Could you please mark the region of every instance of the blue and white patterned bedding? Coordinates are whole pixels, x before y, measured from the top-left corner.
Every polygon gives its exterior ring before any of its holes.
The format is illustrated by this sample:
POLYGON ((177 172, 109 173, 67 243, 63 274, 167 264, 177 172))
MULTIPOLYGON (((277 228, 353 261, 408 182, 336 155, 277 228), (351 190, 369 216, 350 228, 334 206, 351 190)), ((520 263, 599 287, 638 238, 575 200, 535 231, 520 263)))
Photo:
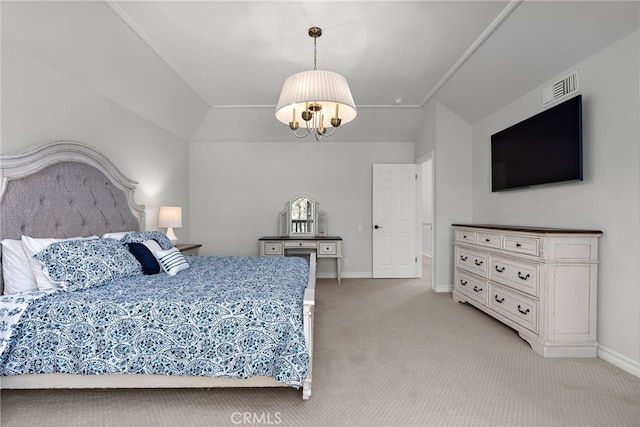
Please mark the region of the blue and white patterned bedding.
POLYGON ((47 373, 74 373, 88 375, 111 374, 147 374, 247 378, 256 375, 270 376, 282 383, 297 387, 302 385, 307 376, 309 356, 303 332, 303 297, 309 273, 308 262, 296 257, 189 257, 190 268, 172 277, 164 273, 123 278, 95 287, 67 292, 59 291, 31 300, 13 330, 5 348, 0 354, 0 376, 47 373))

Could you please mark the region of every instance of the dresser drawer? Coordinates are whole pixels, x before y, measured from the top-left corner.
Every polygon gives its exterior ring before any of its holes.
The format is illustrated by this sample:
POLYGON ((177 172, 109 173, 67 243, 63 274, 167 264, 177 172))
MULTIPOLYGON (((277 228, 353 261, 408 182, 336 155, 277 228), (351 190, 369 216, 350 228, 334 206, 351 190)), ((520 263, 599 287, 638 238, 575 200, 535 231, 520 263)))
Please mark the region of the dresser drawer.
POLYGON ((476 232, 474 231, 462 230, 456 230, 455 233, 455 240, 458 242, 465 242, 475 244, 476 242, 476 232))
POLYGON ((491 258, 491 263, 489 271, 489 276, 490 280, 495 281, 534 296, 539 296, 539 264, 529 263, 523 261, 501 256, 493 255, 491 258))
POLYGON ((267 255, 283 255, 283 247, 282 242, 270 242, 266 241, 268 242, 264 242, 264 254, 267 255))
POLYGON ((478 232, 476 236, 476 243, 481 246, 493 248, 500 249, 502 245, 502 235, 497 233, 492 233, 478 232))
POLYGON ((316 241, 307 241, 301 240, 303 241, 285 241, 284 244, 285 248, 289 249, 290 248, 297 248, 312 249, 316 249, 317 245, 316 241))
POLYGON ((318 255, 319 257, 324 256, 330 256, 337 255, 337 243, 335 242, 320 242, 318 245, 318 255))
POLYGON ((477 252, 461 247, 456 247, 456 266, 467 271, 477 274, 485 278, 488 277, 487 271, 488 259, 488 254, 477 252))
POLYGON ((504 235, 504 248, 505 250, 517 253, 531 255, 535 256, 539 256, 539 245, 540 239, 532 237, 528 237, 513 235, 504 235))
POLYGON ((460 270, 456 270, 455 279, 455 289, 461 293, 482 304, 487 307, 488 295, 488 283, 476 277, 466 273, 460 270))
POLYGON ((490 283, 489 307, 498 313, 535 333, 538 333, 538 324, 537 320, 538 314, 538 302, 537 300, 510 290, 497 284, 490 283))

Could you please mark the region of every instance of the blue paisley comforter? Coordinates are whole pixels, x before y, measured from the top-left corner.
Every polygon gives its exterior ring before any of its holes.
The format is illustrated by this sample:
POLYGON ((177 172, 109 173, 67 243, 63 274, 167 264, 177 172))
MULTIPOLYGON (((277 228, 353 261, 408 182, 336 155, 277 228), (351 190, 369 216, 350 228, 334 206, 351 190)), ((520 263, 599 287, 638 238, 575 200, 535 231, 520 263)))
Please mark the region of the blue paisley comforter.
MULTIPOLYGON (((189 257, 190 268, 172 277, 164 273, 146 276, 142 274, 113 281, 97 287, 67 292, 61 291, 43 295, 23 303, 26 307, 12 330, 4 348, 0 347, 0 375, 6 376, 23 374, 72 373, 88 375, 111 374, 146 374, 246 378, 256 375, 270 376, 282 383, 297 387, 302 385, 307 376, 309 357, 303 333, 303 297, 309 273, 308 264, 304 259, 293 257, 262 258, 258 257, 189 257)), ((10 313, 15 316, 16 310, 3 310, 0 303, 0 315, 10 313)))

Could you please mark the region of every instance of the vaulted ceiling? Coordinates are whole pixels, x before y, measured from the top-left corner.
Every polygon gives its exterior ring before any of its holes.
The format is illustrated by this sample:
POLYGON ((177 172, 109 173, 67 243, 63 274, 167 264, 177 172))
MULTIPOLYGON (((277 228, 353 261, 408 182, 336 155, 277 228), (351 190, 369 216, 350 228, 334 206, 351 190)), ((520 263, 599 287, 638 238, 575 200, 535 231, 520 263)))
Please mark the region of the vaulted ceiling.
POLYGON ((286 126, 276 122, 273 113, 282 84, 288 75, 313 68, 313 40, 306 34, 309 26, 321 26, 324 34, 317 40, 318 68, 342 73, 349 83, 359 112, 355 121, 340 129, 340 142, 416 141, 424 104, 434 97, 471 124, 546 82, 573 65, 638 28, 638 3, 634 1, 221 1, 108 1, 90 6, 81 2, 46 2, 3 8, 3 24, 10 24, 9 35, 19 39, 17 46, 34 51, 115 101, 156 121, 170 121, 170 113, 144 103, 173 101, 178 106, 199 104, 203 115, 182 123, 175 133, 191 139, 211 139, 211 129, 216 129, 214 140, 294 141, 286 126), (166 84, 165 79, 179 80, 178 86, 166 84), (164 66, 164 73, 152 72, 164 66), (146 94, 139 86, 148 86, 146 94))

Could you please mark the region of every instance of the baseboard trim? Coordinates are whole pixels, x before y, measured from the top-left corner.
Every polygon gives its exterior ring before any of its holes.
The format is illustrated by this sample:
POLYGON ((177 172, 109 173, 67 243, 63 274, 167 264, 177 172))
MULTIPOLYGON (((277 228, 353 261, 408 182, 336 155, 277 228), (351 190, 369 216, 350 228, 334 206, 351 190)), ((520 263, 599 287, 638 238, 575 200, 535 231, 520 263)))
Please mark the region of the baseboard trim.
MULTIPOLYGON (((373 278, 372 272, 343 272, 341 275, 343 279, 348 278, 373 278)), ((336 279, 336 272, 318 272, 315 276, 319 279, 336 279)), ((432 287, 437 292, 453 292, 453 286, 451 285, 446 287, 432 287)), ((416 279, 420 279, 422 277, 416 277, 416 279)))
POLYGON ((342 278, 371 278, 373 277, 372 272, 343 272, 342 274, 342 278))
MULTIPOLYGON (((341 275, 342 279, 349 278, 372 278, 372 272, 343 272, 341 275)), ((320 272, 315 275, 319 279, 336 279, 336 272, 320 272)))
POLYGON ((627 372, 637 377, 640 377, 640 363, 607 348, 602 346, 598 346, 597 357, 598 357, 627 372))
POLYGON ((453 285, 438 285, 434 283, 432 286, 432 290, 437 293, 452 293, 453 291, 453 285))

